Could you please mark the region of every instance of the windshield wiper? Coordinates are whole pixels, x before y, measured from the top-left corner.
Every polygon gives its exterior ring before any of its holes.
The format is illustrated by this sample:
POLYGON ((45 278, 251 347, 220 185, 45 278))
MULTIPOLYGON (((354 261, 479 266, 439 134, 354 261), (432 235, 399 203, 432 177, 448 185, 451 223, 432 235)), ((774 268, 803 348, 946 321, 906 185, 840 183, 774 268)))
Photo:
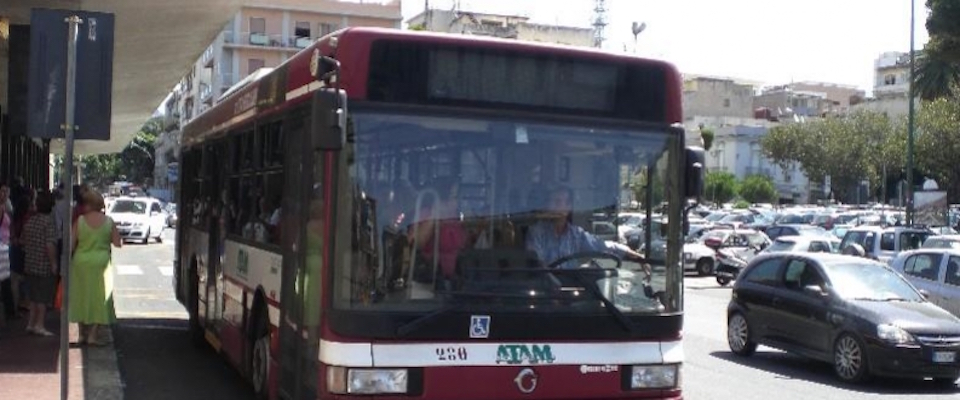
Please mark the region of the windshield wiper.
POLYGON ((629 319, 605 296, 600 292, 596 285, 592 284, 581 275, 578 270, 558 270, 561 271, 572 271, 574 276, 578 283, 584 287, 586 291, 602 302, 605 308, 621 325, 628 333, 634 333, 633 325, 629 319))
POLYGON ((465 303, 451 303, 438 308, 435 310, 429 313, 419 317, 398 327, 396 331, 397 336, 404 337, 418 329, 419 327, 427 322, 447 313, 454 311, 462 307, 465 303))

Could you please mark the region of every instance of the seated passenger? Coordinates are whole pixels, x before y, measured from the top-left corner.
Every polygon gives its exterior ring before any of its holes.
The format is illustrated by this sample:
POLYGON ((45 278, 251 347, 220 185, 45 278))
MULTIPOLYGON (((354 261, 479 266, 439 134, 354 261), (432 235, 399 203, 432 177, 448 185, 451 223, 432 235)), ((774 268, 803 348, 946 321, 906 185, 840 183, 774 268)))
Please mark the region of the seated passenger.
POLYGON ((457 253, 467 244, 466 235, 460 220, 458 202, 458 188, 456 182, 453 178, 441 178, 433 185, 437 198, 432 199, 427 194, 429 190, 421 194, 421 209, 416 212, 419 219, 411 229, 411 240, 415 246, 417 260, 415 264, 415 280, 428 282, 433 280, 432 273, 438 268, 444 276, 449 278, 454 276, 457 253))
MULTIPOLYGON (((529 228, 526 239, 526 248, 536 252, 543 264, 547 266, 564 257, 583 252, 606 252, 628 260, 644 263, 644 257, 623 244, 610 241, 604 241, 587 232, 580 227, 571 224, 573 200, 572 190, 564 187, 558 187, 550 191, 546 210, 551 220, 538 222, 529 228)), ((562 264, 559 268, 577 268, 577 263, 572 261, 562 264)))

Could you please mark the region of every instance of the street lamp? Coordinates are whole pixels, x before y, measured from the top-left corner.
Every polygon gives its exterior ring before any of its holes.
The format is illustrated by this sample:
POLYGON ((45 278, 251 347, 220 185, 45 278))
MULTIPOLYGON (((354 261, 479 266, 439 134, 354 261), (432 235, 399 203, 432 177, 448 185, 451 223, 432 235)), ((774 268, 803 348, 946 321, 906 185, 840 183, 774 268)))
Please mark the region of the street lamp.
POLYGON ((634 53, 636 54, 638 47, 638 35, 646 29, 646 22, 640 22, 634 21, 632 24, 632 31, 634 38, 634 53))
POLYGON ((914 188, 914 147, 915 125, 915 107, 914 103, 915 93, 915 51, 914 47, 915 23, 915 0, 911 0, 910 23, 910 42, 909 65, 910 71, 909 75, 908 124, 907 163, 907 181, 906 218, 908 224, 913 224, 914 204, 913 198, 914 188))

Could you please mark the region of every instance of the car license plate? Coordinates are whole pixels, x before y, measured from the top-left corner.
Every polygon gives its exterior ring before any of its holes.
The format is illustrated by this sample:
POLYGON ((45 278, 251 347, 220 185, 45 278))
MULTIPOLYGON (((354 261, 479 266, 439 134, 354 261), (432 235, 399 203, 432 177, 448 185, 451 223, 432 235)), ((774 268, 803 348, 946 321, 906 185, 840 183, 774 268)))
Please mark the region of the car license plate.
POLYGON ((938 363, 951 363, 955 362, 956 358, 956 352, 942 352, 938 351, 933 353, 933 362, 938 363))

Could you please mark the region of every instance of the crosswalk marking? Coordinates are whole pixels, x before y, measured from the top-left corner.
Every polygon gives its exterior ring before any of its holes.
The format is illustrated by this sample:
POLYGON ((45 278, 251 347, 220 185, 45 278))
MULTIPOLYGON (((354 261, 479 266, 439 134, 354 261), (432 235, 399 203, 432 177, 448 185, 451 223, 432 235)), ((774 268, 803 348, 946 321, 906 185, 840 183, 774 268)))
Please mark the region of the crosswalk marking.
POLYGON ((173 276, 173 267, 171 266, 157 266, 158 270, 160 271, 161 275, 166 276, 168 277, 173 276))
POLYGON ((143 270, 137 265, 117 265, 116 269, 118 275, 143 275, 143 270))

